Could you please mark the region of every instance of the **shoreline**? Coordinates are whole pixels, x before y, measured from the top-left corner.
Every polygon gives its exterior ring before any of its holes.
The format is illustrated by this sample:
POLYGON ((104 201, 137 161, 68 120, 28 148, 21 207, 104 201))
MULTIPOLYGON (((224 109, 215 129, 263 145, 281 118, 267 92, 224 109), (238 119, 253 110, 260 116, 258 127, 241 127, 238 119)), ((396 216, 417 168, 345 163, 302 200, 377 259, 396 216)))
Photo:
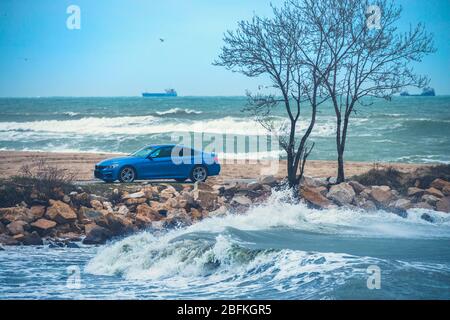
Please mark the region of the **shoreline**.
MULTIPOLYGON (((56 166, 61 169, 65 169, 76 174, 75 181, 91 181, 94 179, 93 174, 94 165, 98 162, 107 158, 119 156, 123 156, 123 154, 111 153, 89 153, 55 152, 19 151, 0 151, 0 179, 9 178, 18 174, 21 166, 37 159, 45 159, 49 165, 56 166)), ((269 168, 275 164, 276 160, 261 160, 256 166, 254 162, 240 163, 228 163, 222 160, 221 163, 222 169, 219 177, 210 177, 207 181, 218 182, 229 179, 257 179, 260 175, 265 175, 261 169, 269 168)), ((372 169, 393 168, 405 173, 412 172, 417 169, 436 165, 438 164, 427 164, 384 162, 385 163, 371 162, 346 161, 346 177, 363 174, 372 169)), ((337 170, 337 164, 335 160, 309 160, 306 165, 304 173, 308 176, 322 178, 335 177, 337 170)), ((278 178, 282 178, 286 176, 286 160, 279 160, 278 167, 275 172, 270 173, 278 178)))

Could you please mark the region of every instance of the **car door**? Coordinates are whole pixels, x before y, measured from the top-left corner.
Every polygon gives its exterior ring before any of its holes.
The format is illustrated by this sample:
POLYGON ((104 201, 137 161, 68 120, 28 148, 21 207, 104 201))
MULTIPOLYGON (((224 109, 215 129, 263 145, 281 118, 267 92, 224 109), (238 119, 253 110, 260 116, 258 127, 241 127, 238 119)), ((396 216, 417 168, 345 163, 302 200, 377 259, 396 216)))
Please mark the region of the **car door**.
POLYGON ((177 166, 173 163, 172 158, 172 151, 173 147, 161 147, 152 153, 149 160, 151 164, 150 165, 151 168, 148 173, 150 177, 157 178, 170 178, 178 176, 177 171, 177 166))

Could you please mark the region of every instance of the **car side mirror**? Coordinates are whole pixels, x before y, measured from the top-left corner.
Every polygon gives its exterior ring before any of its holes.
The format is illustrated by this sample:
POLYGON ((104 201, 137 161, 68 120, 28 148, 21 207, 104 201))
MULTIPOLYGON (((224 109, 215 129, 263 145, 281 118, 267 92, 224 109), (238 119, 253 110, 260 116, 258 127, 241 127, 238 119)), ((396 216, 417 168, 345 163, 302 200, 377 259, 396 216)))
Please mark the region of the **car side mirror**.
POLYGON ((154 158, 151 154, 147 156, 147 159, 153 161, 153 157, 154 158))

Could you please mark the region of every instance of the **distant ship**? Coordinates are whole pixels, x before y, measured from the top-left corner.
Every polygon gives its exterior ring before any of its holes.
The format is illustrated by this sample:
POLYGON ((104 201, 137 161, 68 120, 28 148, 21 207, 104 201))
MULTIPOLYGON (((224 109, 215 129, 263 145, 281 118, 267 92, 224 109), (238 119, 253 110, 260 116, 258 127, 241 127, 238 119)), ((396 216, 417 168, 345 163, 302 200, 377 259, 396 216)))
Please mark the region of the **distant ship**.
POLYGON ((146 92, 142 93, 142 96, 145 97, 177 97, 177 92, 173 89, 166 89, 164 93, 150 93, 146 92))
POLYGON ((423 88, 423 90, 421 94, 410 94, 406 91, 405 91, 401 93, 400 92, 400 96, 436 96, 435 91, 434 89, 430 87, 425 87, 427 88, 423 88))

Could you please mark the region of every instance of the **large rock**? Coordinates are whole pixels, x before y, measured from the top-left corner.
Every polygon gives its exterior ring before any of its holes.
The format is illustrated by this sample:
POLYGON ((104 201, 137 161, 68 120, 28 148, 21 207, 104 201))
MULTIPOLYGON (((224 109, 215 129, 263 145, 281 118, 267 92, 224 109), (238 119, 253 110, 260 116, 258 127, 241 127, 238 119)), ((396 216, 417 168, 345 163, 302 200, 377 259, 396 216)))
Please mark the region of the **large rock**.
POLYGON ((437 210, 440 211, 448 213, 450 213, 450 197, 444 197, 437 202, 436 207, 437 210))
POLYGON ((129 198, 125 200, 124 203, 129 206, 141 204, 146 202, 148 200, 145 198, 129 198))
POLYGON ((431 195, 438 198, 443 198, 444 196, 444 194, 439 190, 435 188, 431 187, 431 188, 425 190, 425 194, 427 195, 431 195))
POLYGON ((372 201, 365 197, 361 196, 361 194, 356 197, 355 198, 354 202, 355 202, 356 207, 363 209, 367 211, 373 211, 377 210, 377 208, 373 201, 372 201))
POLYGON ((216 206, 216 204, 218 200, 218 194, 215 192, 206 191, 199 189, 194 189, 193 194, 193 199, 200 204, 200 206, 208 210, 214 210, 216 206))
POLYGON ((88 245, 97 244, 105 244, 107 240, 111 238, 112 236, 112 232, 107 229, 99 226, 95 226, 91 229, 90 229, 85 238, 83 241, 83 244, 90 244, 88 245))
POLYGON ((95 209, 96 210, 103 210, 104 208, 103 204, 98 200, 94 200, 96 199, 90 201, 91 207, 95 209))
POLYGON ((429 204, 425 202, 421 202, 413 204, 413 208, 425 209, 430 210, 434 210, 434 207, 429 204))
POLYGON ((350 181, 349 184, 353 187, 354 191, 358 194, 362 192, 366 187, 360 183, 356 181, 350 181))
POLYGON ((445 195, 443 196, 450 196, 450 186, 446 186, 442 189, 442 193, 445 195))
POLYGON ((391 207, 396 208, 394 209, 406 211, 412 208, 413 206, 413 205, 410 200, 406 199, 399 199, 395 201, 391 204, 391 207))
POLYGON ((77 219, 77 215, 73 209, 67 204, 61 201, 50 200, 50 204, 51 206, 47 208, 46 214, 45 214, 48 219, 55 221, 62 224, 65 223, 69 223, 73 222, 77 219))
POLYGON ((231 202, 232 204, 236 204, 246 206, 248 206, 252 204, 252 201, 247 197, 243 195, 237 195, 235 196, 234 196, 231 202))
POLYGON ((39 232, 44 233, 42 232, 47 232, 52 229, 57 225, 55 221, 44 219, 40 219, 36 221, 32 223, 31 222, 31 226, 39 232))
POLYGON ((317 208, 327 208, 333 204, 330 200, 325 197, 321 192, 321 188, 304 186, 300 190, 300 196, 308 203, 313 206, 317 208))
POLYGON ((25 233, 21 241, 24 245, 43 245, 43 241, 40 236, 36 231, 31 232, 33 233, 25 233))
POLYGON ((333 185, 330 189, 327 195, 327 198, 331 199, 340 205, 344 205, 351 204, 353 201, 355 197, 355 192, 353 188, 350 184, 344 182, 337 185, 333 185))
POLYGON ((387 207, 389 204, 395 197, 389 187, 382 186, 380 187, 373 187, 370 193, 370 195, 373 201, 379 206, 383 207, 387 207))
POLYGON ((13 237, 5 234, 0 234, 0 244, 7 245, 18 245, 19 243, 20 242, 13 238, 15 237, 13 237))
POLYGON ((422 201, 425 202, 429 203, 430 205, 435 206, 438 201, 441 199, 437 197, 429 194, 426 194, 422 196, 422 201))
POLYGON ((262 183, 260 184, 264 184, 268 185, 273 186, 277 184, 277 178, 272 175, 267 175, 258 178, 258 182, 262 183))
POLYGON ((23 234, 25 231, 26 227, 28 227, 28 223, 24 221, 18 220, 16 221, 14 221, 7 225, 6 227, 11 235, 23 234))
POLYGON ((145 192, 141 191, 138 192, 129 194, 127 193, 122 196, 122 200, 133 199, 144 198, 146 197, 145 192))
POLYGON ((42 205, 35 205, 30 208, 30 213, 33 217, 36 220, 41 218, 44 216, 46 209, 46 207, 42 205))
POLYGON ((107 219, 109 228, 108 228, 112 233, 114 235, 122 235, 130 233, 134 230, 132 221, 128 218, 110 213, 107 215, 107 219))
POLYGON ((312 188, 325 187, 328 185, 328 180, 327 182, 326 178, 317 178, 306 176, 304 176, 301 184, 304 186, 312 188))
POLYGON ((418 198, 420 197, 424 194, 425 190, 415 187, 409 187, 407 191, 407 195, 410 197, 414 197, 418 198))
POLYGON ((430 187, 437 189, 442 191, 445 187, 450 188, 450 182, 446 181, 442 179, 438 178, 439 179, 435 179, 431 184, 430 187))
POLYGON ((4 223, 4 224, 8 224, 14 221, 20 220, 22 221, 31 222, 35 220, 30 211, 28 208, 21 206, 17 206, 19 207, 0 208, 0 221, 4 223))

